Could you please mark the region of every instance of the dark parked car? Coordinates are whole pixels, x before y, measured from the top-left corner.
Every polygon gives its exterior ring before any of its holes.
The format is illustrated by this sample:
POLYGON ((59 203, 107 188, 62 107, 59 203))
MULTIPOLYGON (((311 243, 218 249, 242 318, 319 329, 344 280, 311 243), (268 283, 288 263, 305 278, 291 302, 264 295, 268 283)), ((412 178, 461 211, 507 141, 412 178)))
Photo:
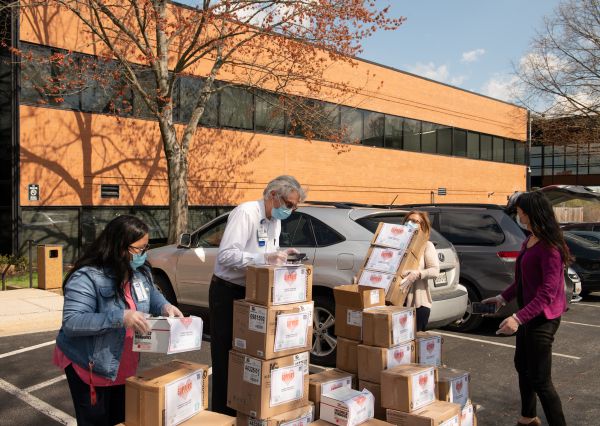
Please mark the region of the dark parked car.
POLYGON ((589 241, 596 244, 600 245, 600 231, 584 231, 569 229, 568 232, 574 235, 584 238, 589 241))
POLYGON ((583 222, 581 223, 573 223, 565 224, 561 225, 562 229, 568 231, 576 230, 579 231, 587 231, 596 232, 596 233, 600 232, 600 222, 583 222))
POLYGON ((567 231, 568 232, 564 232, 565 240, 571 253, 575 259, 571 266, 577 273, 581 279, 582 287, 581 295, 585 296, 594 291, 600 291, 600 245, 594 243, 586 239, 567 231))

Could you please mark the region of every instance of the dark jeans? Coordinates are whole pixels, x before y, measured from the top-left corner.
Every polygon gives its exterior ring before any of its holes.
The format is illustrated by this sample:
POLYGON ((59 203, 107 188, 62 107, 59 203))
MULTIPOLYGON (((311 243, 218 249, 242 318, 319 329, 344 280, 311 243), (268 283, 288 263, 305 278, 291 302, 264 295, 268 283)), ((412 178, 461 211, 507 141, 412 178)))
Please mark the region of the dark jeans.
POLYGON ((235 411, 227 407, 228 366, 229 352, 232 348, 233 306, 234 301, 245 297, 245 288, 241 286, 231 283, 213 275, 209 291, 209 310, 211 345, 212 369, 212 411, 232 416, 236 415, 235 411))
POLYGON ((76 414, 77 426, 106 426, 119 424, 125 421, 125 385, 95 387, 97 396, 97 401, 95 405, 91 405, 90 387, 78 375, 72 366, 71 364, 65 368, 65 372, 70 390, 76 414))
POLYGON ((529 322, 519 327, 516 335, 515 367, 518 373, 522 407, 521 412, 522 416, 531 418, 536 417, 536 393, 539 398, 548 422, 550 426, 562 426, 566 424, 560 399, 553 385, 551 375, 552 353, 552 346, 555 334, 560 324, 560 317, 549 321, 542 314, 529 322))
POLYGON ((430 308, 423 306, 416 308, 416 317, 417 331, 425 331, 425 328, 428 322, 431 310, 430 308))

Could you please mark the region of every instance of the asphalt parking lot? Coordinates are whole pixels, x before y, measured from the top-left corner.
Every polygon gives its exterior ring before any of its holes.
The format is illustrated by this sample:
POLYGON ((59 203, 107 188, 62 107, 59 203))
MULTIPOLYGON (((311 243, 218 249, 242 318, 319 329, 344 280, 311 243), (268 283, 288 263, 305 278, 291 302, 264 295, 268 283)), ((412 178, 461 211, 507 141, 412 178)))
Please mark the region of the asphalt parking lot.
MULTIPOLYGON (((36 425, 75 424, 71 400, 64 374, 52 365, 53 342, 57 332, 45 332, 0 338, 0 425, 36 425)), ((554 345, 553 379, 560 395, 569 425, 590 425, 599 424, 600 406, 597 402, 600 385, 600 355, 597 348, 600 341, 600 293, 596 293, 579 303, 571 305, 570 310, 565 314, 554 345)), ((477 333, 461 334, 441 331, 445 337, 444 351, 446 364, 451 367, 469 370, 472 374, 471 395, 474 402, 480 406, 479 419, 481 426, 504 426, 514 424, 520 407, 516 373, 513 367, 514 337, 499 337, 494 334, 498 321, 488 320, 477 333)), ((205 341, 201 351, 170 356, 153 354, 142 354, 141 369, 160 364, 175 357, 210 364, 210 343, 205 341)), ((541 406, 538 414, 543 417, 541 406)))

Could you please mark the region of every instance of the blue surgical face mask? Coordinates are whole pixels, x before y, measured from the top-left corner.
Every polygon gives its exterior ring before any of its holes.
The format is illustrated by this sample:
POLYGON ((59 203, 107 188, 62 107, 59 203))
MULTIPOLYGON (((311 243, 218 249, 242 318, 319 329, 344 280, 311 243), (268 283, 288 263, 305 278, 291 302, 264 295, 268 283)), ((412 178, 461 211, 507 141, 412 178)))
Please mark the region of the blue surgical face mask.
POLYGON ((284 202, 280 196, 279 199, 280 207, 275 208, 273 206, 271 214, 273 218, 280 220, 284 220, 288 218, 291 214, 292 213, 292 209, 286 207, 284 202))
POLYGON ((133 270, 137 269, 145 263, 147 255, 147 253, 142 253, 144 254, 133 254, 132 256, 132 260, 130 261, 130 265, 133 270))
POLYGON ((419 229, 420 227, 421 226, 417 223, 411 220, 408 220, 405 224, 405 225, 410 227, 414 229, 419 229))

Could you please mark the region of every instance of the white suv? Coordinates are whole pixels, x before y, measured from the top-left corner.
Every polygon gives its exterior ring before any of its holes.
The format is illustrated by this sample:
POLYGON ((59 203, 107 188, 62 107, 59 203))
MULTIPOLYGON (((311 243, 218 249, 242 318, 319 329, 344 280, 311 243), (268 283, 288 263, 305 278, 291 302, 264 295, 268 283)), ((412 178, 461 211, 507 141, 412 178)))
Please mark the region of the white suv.
MULTIPOLYGON (((335 313, 332 288, 338 285, 350 283, 362 266, 374 232, 379 222, 400 223, 408 210, 370 208, 345 204, 304 205, 282 222, 281 247, 294 247, 307 254, 308 262, 314 266, 313 295, 315 306, 312 362, 324 365, 333 365, 335 361, 336 338, 334 333, 335 313)), ((226 225, 228 214, 224 214, 206 224, 191 234, 182 234, 179 245, 169 245, 148 251, 148 259, 152 267, 156 285, 172 303, 208 308, 208 292, 219 244, 226 225)), ((432 229, 431 240, 436 247, 440 264, 440 275, 429 283, 433 302, 428 328, 445 326, 460 319, 466 311, 468 296, 465 288, 457 283, 460 275, 458 258, 453 246, 436 231, 432 229)))

